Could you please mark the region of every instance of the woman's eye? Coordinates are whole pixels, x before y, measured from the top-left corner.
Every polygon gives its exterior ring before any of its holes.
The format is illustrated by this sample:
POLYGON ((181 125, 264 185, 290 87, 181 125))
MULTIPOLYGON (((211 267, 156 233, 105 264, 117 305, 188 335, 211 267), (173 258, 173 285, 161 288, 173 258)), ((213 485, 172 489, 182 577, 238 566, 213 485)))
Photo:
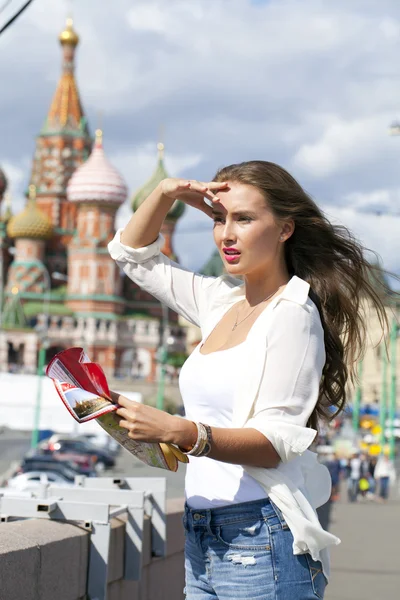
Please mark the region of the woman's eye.
POLYGON ((220 223, 222 222, 222 218, 218 217, 215 217, 214 219, 214 223, 220 223))
POLYGON ((240 221, 250 222, 252 219, 249 217, 240 217, 239 220, 240 221))

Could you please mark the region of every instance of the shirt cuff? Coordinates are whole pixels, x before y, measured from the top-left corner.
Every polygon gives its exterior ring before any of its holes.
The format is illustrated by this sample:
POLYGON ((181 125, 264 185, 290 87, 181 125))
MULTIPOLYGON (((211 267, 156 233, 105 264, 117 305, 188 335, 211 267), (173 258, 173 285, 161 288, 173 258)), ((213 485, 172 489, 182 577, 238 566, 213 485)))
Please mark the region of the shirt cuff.
POLYGON ((304 453, 312 443, 318 431, 314 429, 288 423, 287 422, 270 420, 268 423, 264 423, 256 417, 249 419, 245 426, 247 428, 253 428, 259 431, 269 440, 280 457, 282 462, 285 463, 294 458, 304 453))
POLYGON ((108 250, 111 256, 114 260, 124 262, 143 263, 156 256, 160 253, 165 241, 164 237, 161 233, 156 240, 152 243, 150 245, 138 248, 132 248, 121 243, 120 237, 123 230, 121 227, 116 233, 113 239, 108 243, 108 250))

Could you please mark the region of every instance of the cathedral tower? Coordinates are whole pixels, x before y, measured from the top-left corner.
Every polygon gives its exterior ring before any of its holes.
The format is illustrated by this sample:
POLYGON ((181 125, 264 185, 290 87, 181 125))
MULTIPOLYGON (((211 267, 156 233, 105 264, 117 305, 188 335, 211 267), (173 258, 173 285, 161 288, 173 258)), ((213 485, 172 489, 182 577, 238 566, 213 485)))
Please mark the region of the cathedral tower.
POLYGON ((107 245, 114 235, 115 229, 114 225, 116 212, 127 196, 127 187, 121 176, 106 157, 103 148, 101 131, 97 131, 94 149, 88 160, 74 173, 68 185, 67 194, 68 201, 77 207, 77 229, 68 249, 68 304, 74 312, 114 314, 123 312, 124 303, 120 295, 121 287, 121 279, 117 265, 111 258, 107 249, 107 245))
POLYGON ((91 152, 92 141, 81 103, 74 75, 75 50, 79 42, 78 36, 74 30, 72 20, 68 18, 66 27, 59 37, 63 57, 61 77, 58 84, 44 125, 36 141, 36 146, 31 177, 31 183, 35 185, 37 192, 37 205, 49 218, 54 228, 55 235, 50 245, 47 258, 50 270, 66 272, 66 257, 62 247, 70 240, 75 226, 76 206, 66 200, 66 188, 72 174, 87 158, 91 152))

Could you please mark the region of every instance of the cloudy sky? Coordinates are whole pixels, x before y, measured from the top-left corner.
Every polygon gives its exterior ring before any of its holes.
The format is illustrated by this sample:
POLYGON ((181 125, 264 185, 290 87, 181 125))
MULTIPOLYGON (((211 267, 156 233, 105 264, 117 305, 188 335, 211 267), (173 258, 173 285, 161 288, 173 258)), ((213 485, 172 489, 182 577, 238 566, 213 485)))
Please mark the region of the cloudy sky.
MULTIPOLYGON (((350 227, 366 246, 380 253, 386 268, 400 273, 400 137, 389 135, 389 125, 400 118, 400 3, 396 0, 150 0, 81 0, 70 3, 65 0, 37 0, 0 39, 0 163, 10 179, 15 211, 23 205, 22 191, 28 180, 35 137, 43 124, 60 72, 61 52, 56 38, 72 5, 75 27, 81 38, 77 56, 77 75, 82 101, 93 132, 102 111, 106 153, 125 177, 131 193, 150 176, 156 161, 156 144, 163 124, 167 169, 173 175, 209 180, 220 165, 258 158, 277 162, 290 171, 332 219, 350 227)), ((175 245, 182 262, 191 268, 200 268, 213 250, 210 220, 199 212, 189 208, 178 226, 175 245)), ((0 15, 0 26, 23 2, 15 0, 0 15)), ((121 225, 130 217, 128 205, 121 210, 118 221, 121 225)))

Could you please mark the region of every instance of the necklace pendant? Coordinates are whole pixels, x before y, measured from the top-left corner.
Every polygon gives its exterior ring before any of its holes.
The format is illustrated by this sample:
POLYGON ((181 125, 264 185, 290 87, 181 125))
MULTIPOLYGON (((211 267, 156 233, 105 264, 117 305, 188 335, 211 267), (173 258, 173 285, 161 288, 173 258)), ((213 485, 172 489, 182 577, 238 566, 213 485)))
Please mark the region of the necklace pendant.
POLYGON ((236 329, 237 325, 237 324, 236 322, 232 328, 232 332, 233 331, 236 329))

